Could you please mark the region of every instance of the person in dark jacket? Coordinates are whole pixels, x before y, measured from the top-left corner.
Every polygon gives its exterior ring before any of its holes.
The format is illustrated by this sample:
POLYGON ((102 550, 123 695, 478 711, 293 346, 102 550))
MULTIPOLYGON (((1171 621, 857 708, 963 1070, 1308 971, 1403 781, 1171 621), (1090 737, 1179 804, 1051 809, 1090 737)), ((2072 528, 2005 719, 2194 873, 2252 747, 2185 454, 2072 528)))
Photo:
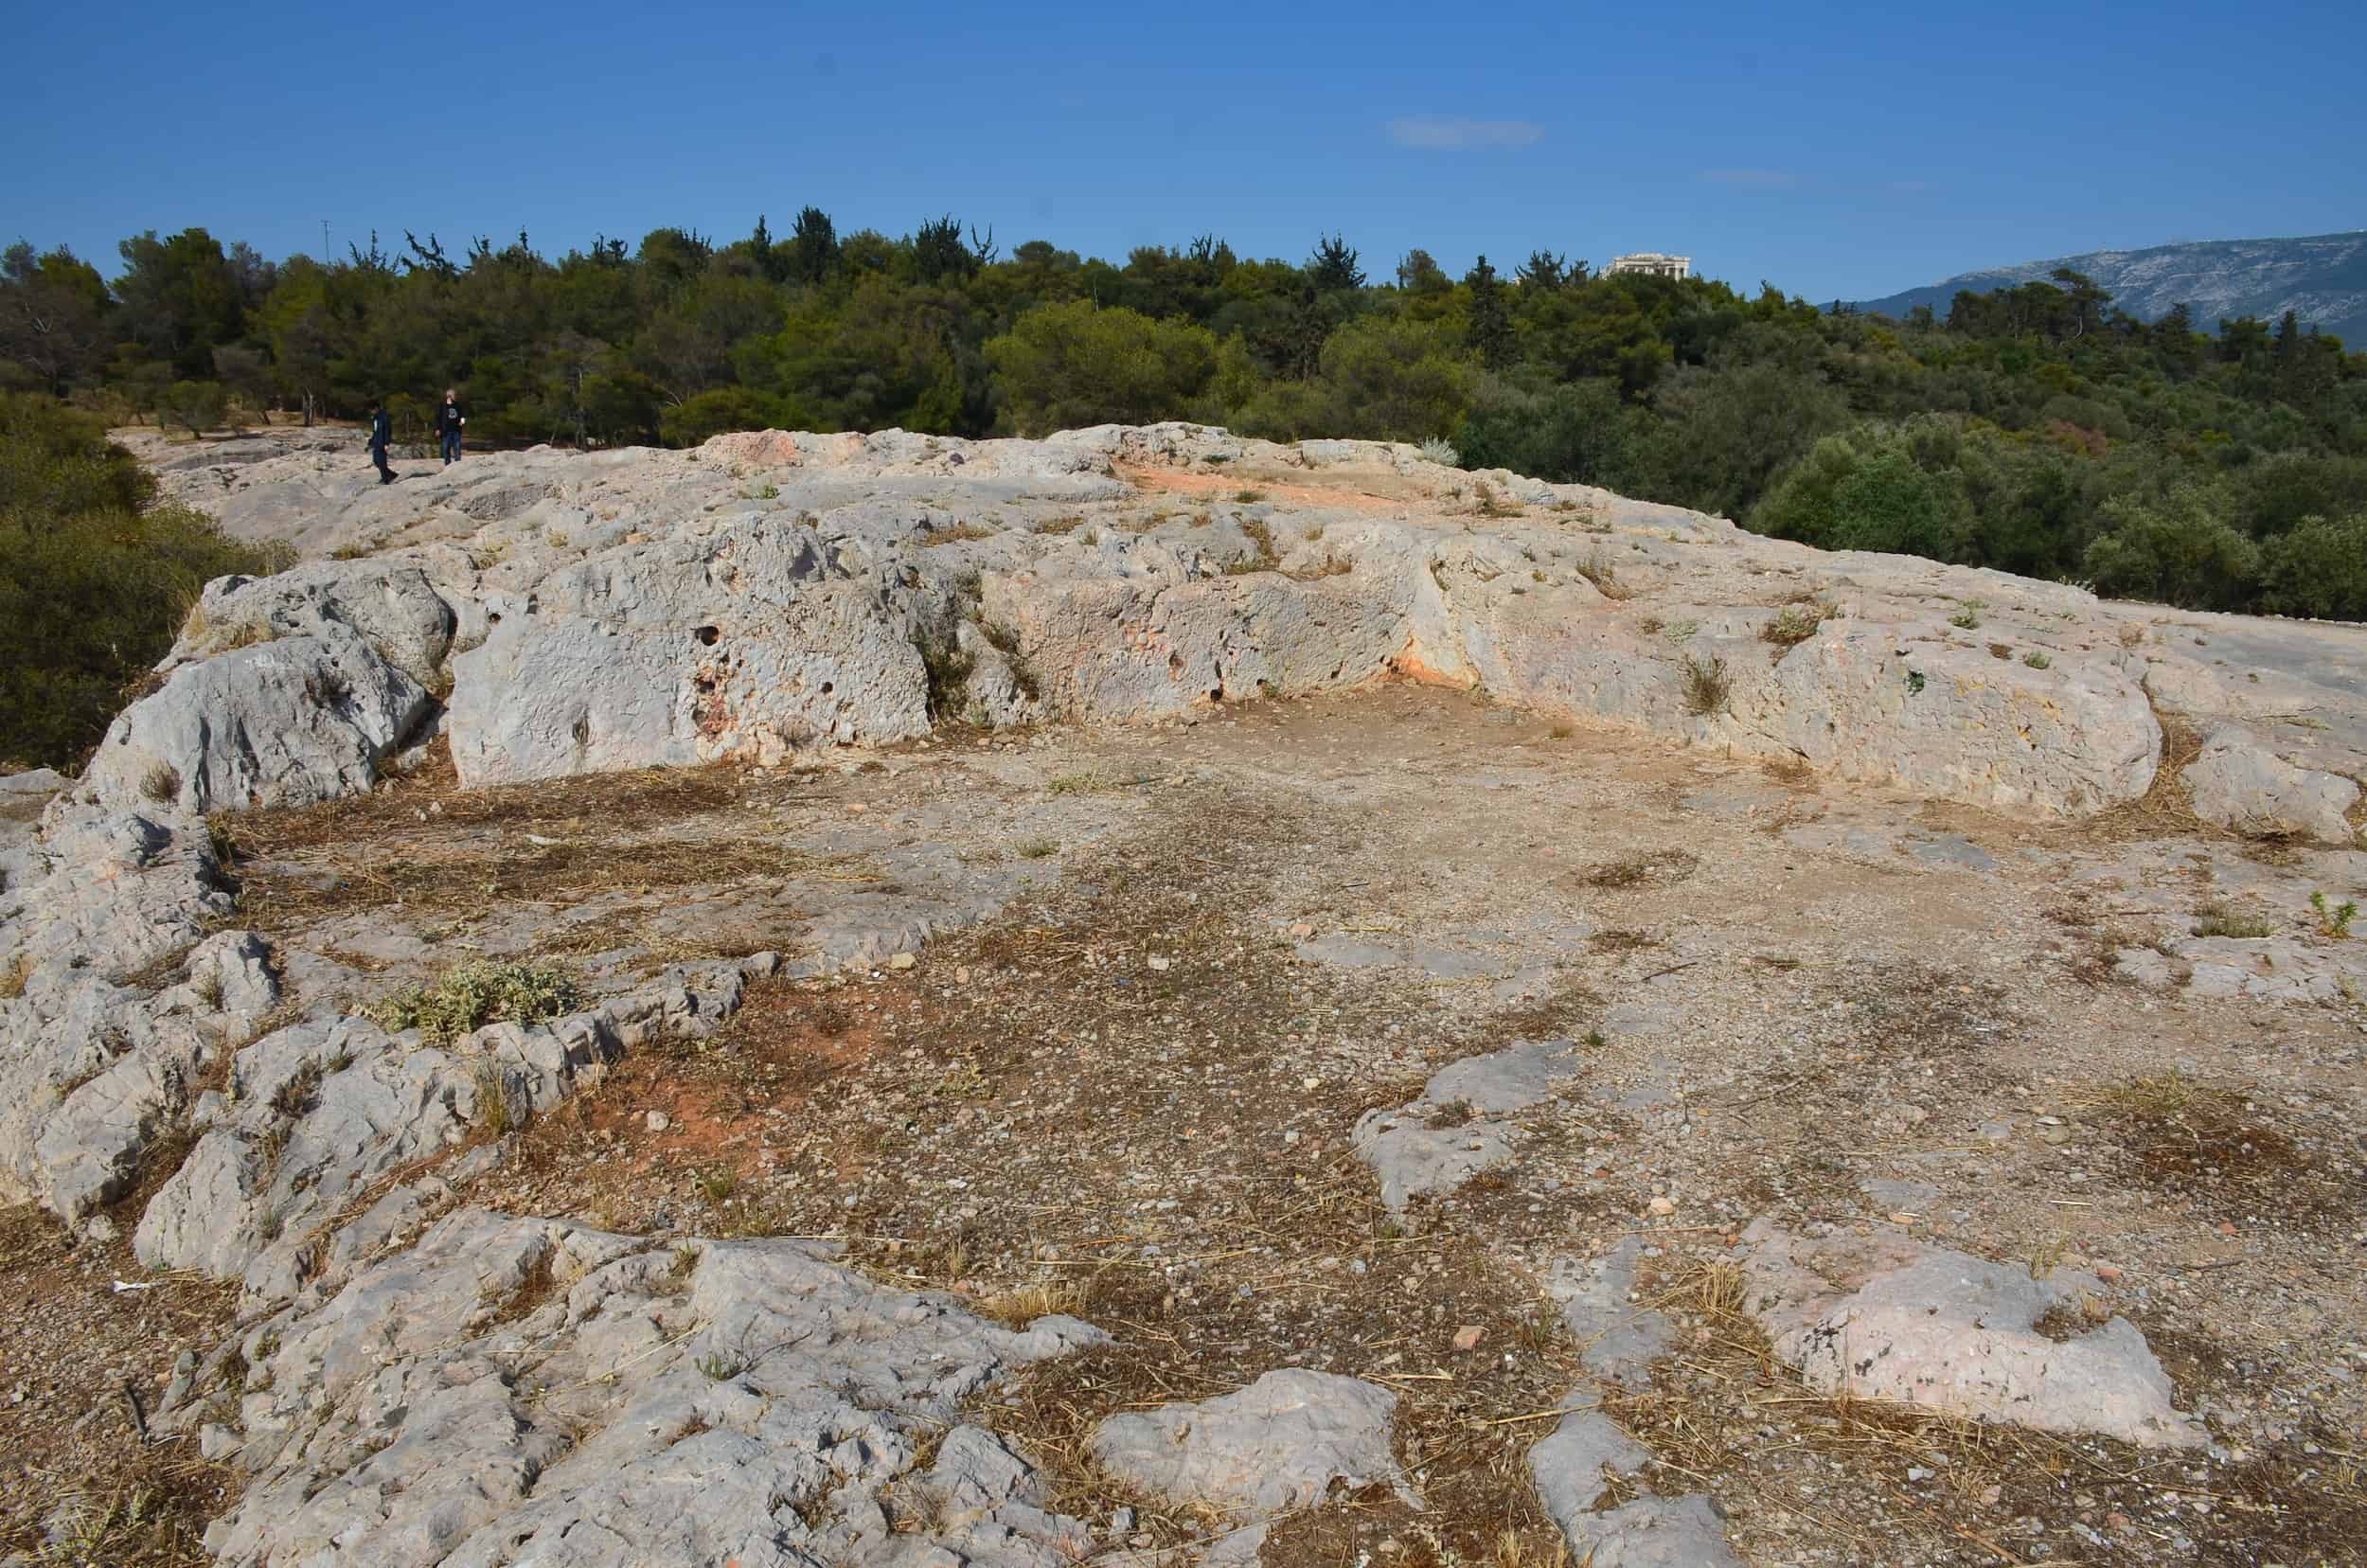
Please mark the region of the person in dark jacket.
POLYGON ((368 447, 371 459, 379 472, 381 485, 393 482, 396 477, 388 462, 388 449, 391 438, 391 420, 382 399, 374 397, 370 409, 368 430, 368 447))
POLYGON ((462 446, 462 428, 467 421, 457 403, 455 392, 448 387, 443 402, 436 413, 436 425, 440 440, 442 459, 446 467, 460 458, 462 446))

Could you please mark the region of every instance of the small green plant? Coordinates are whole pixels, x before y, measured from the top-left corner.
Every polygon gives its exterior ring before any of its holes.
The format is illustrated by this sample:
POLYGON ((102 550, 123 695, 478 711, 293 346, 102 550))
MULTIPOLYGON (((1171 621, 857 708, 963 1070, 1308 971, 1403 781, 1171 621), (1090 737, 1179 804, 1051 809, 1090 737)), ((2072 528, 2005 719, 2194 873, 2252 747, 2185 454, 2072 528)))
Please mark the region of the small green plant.
POLYGON ((737 1188, 737 1177, 732 1171, 720 1167, 700 1173, 695 1182, 696 1190, 710 1204, 719 1206, 732 1197, 737 1188))
POLYGON ((2347 938, 2350 935, 2350 928, 2358 912, 2359 905, 2354 900, 2346 900, 2338 905, 2332 905, 2323 891, 2313 891, 2309 904, 2319 919, 2318 934, 2330 938, 2347 938))
POLYGON ((1457 467, 1461 461, 1460 454, 1451 443, 1442 438, 1433 437, 1421 441, 1416 448, 1418 454, 1425 460, 1447 467, 1457 467))
POLYGON ((183 782, 180 772, 169 764, 160 761, 151 765, 141 778, 141 793, 146 798, 155 803, 169 805, 176 800, 183 782))
POLYGON ((1249 505, 1263 502, 1266 498, 1265 492, 1253 489, 1243 489, 1234 493, 1233 500, 1238 504, 1249 505))
POLYGON ((669 1273, 676 1280, 686 1279, 695 1272, 702 1256, 702 1250, 696 1245, 687 1241, 675 1245, 671 1255, 669 1273))
POLYGON ((743 492, 743 498, 756 500, 773 500, 778 498, 779 492, 777 484, 768 481, 743 492))
POLYGON ((1023 860, 1038 860, 1049 858, 1058 854, 1059 846, 1053 839, 1040 837, 1023 841, 1016 847, 1015 852, 1023 860))
POLYGON ((2043 1280, 2063 1263, 2069 1253, 2070 1243, 2067 1234, 2057 1233, 2033 1245, 2025 1260, 2032 1280, 2043 1280))
POLYGON ((1687 712, 1696 716, 1708 716, 1724 709, 1730 698, 1731 681, 1724 659, 1715 656, 1705 660, 1689 654, 1684 661, 1684 700, 1687 712))
POLYGON ((1977 610, 1969 603, 1949 617, 1949 624, 1963 630, 1976 630, 1982 623, 1977 610))
POLYGON ((1912 669, 1906 672, 1906 683, 1910 694, 1919 694, 1926 688, 1927 680, 1922 672, 1912 669))
POLYGON ((740 1357, 721 1351, 713 1351, 699 1357, 695 1364, 700 1372, 712 1381, 724 1381, 738 1377, 746 1367, 740 1357))
POLYGON ((2051 656, 2042 650, 2032 650, 2023 655, 2022 662, 2029 668, 2042 670, 2051 667, 2052 661, 2051 656))
POLYGON ((365 1015, 391 1032, 416 1027, 428 1043, 446 1043, 491 1022, 538 1023, 575 1010, 582 996, 570 972, 558 966, 524 961, 473 960, 454 966, 430 987, 415 987, 382 999, 365 1009, 365 1015))

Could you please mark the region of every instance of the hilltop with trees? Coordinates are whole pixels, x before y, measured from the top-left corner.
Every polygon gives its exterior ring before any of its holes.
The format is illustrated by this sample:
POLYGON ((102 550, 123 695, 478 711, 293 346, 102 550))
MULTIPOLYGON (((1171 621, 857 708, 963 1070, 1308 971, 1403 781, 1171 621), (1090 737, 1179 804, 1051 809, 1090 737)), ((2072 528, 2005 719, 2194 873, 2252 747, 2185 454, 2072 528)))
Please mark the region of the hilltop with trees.
POLYGON ((214 430, 275 406, 347 418, 387 391, 400 430, 416 437, 445 384, 462 388, 479 440, 687 444, 737 428, 903 429, 970 436, 1184 417, 1281 440, 1317 435, 1450 442, 1462 459, 1727 514, 1761 531, 1822 545, 1907 551, 2197 607, 2367 617, 2367 359, 2287 317, 2203 323, 2182 309, 2142 322, 2074 270, 1890 317, 1817 309, 1767 284, 1749 295, 1714 280, 1595 276, 1585 261, 1539 249, 1504 276, 1485 257, 1459 281, 1419 249, 1377 279, 1344 236, 1324 235, 1305 261, 1245 259, 1214 235, 1106 262, 1035 239, 1004 251, 991 231, 944 214, 900 238, 838 228, 810 206, 778 237, 765 221, 728 243, 676 227, 545 257, 525 236, 452 252, 434 235, 275 263, 199 229, 125 240, 114 279, 67 251, 15 244, 0 259, 0 387, 60 396, 104 417, 214 430))

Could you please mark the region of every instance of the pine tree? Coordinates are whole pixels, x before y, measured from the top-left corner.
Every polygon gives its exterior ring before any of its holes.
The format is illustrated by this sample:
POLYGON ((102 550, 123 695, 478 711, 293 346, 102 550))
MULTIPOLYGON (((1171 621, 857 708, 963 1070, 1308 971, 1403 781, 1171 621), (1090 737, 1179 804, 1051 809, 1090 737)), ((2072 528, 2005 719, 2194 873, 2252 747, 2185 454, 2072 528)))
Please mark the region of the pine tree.
POLYGON ((1504 369, 1514 358, 1514 339, 1498 276, 1483 254, 1466 280, 1472 292, 1468 311, 1468 339, 1484 366, 1492 370, 1504 369))
POLYGON ((1343 235, 1319 237, 1319 243, 1308 266, 1309 278, 1318 294, 1326 294, 1361 289, 1365 284, 1365 276, 1358 264, 1358 251, 1345 245, 1343 235))

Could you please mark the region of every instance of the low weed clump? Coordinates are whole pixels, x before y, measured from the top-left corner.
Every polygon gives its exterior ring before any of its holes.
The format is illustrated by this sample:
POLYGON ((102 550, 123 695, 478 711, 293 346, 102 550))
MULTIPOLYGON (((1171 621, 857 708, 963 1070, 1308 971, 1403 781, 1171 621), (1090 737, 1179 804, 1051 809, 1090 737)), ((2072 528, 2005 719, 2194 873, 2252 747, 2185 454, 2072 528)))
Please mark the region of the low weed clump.
POLYGON ((2199 909, 2193 929, 2193 935, 2199 937, 2226 937, 2243 939, 2264 938, 2274 935, 2274 928, 2269 922, 2221 904, 2211 904, 2199 909))
POLYGON ((576 1010, 583 997, 572 975, 557 965, 479 959, 457 964, 431 986, 411 988, 372 1004, 365 1014, 390 1031, 417 1028, 425 1042, 441 1044, 454 1041, 490 1022, 510 1022, 525 1025, 542 1022, 576 1010))
POLYGON ((1814 635, 1824 620, 1831 617, 1836 613, 1831 605, 1820 602, 1796 602, 1786 606, 1760 630, 1761 640, 1779 647, 1789 648, 1805 642, 1814 635))

